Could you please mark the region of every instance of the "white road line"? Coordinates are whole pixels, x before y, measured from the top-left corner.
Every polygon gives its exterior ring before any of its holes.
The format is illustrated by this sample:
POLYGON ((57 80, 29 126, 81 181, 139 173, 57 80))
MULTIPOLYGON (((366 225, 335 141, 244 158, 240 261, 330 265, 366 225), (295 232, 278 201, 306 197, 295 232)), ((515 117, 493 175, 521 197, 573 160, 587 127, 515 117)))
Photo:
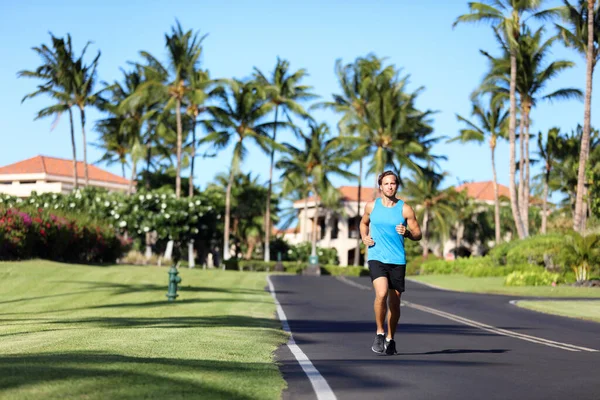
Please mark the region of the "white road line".
MULTIPOLYGON (((500 328, 495 327, 439 310, 424 306, 402 300, 402 305, 422 311, 426 312, 470 326, 489 332, 496 334, 515 338, 535 343, 570 351, 580 351, 597 352, 598 350, 550 340, 524 334, 500 328)), ((364 285, 361 285, 346 278, 342 277, 337 279, 343 282, 355 286, 361 286, 362 289, 372 289, 364 285)))
POLYGON ((315 392, 318 400, 337 400, 337 398, 329 385, 325 379, 314 366, 310 360, 295 342, 292 332, 288 323, 287 318, 283 309, 278 301, 275 293, 273 284, 269 276, 267 276, 268 283, 270 292, 274 299, 276 305, 278 317, 282 323, 284 331, 288 332, 290 336, 287 345, 310 381, 315 392))

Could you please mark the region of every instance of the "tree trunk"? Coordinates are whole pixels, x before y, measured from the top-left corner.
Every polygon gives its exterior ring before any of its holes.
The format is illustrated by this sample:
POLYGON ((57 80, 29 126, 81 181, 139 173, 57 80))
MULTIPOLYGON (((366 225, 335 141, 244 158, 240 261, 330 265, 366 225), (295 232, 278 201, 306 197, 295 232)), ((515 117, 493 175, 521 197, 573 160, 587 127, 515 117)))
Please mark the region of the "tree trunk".
POLYGON ((594 6, 595 0, 588 0, 588 33, 587 54, 586 77, 586 88, 584 108, 584 123, 581 141, 580 156, 578 171, 576 198, 573 226, 575 231, 582 233, 586 230, 583 223, 584 195, 585 172, 589 150, 590 136, 591 110, 593 66, 594 61, 593 57, 594 47, 594 6))
POLYGON ((125 174, 126 176, 125 169, 125 162, 121 162, 122 174, 122 176, 125 180, 125 174))
POLYGON ((84 108, 80 108, 81 122, 82 126, 83 146, 83 155, 84 171, 84 175, 85 183, 86 187, 89 186, 89 179, 87 161, 87 142, 85 128, 85 113, 84 108))
POLYGON ((422 254, 424 259, 428 258, 429 251, 428 232, 428 227, 429 217, 428 212, 429 211, 425 210, 423 218, 422 240, 421 240, 423 248, 423 252, 422 254))
POLYGON ((522 222, 519 210, 515 180, 516 171, 515 158, 515 147, 516 137, 515 133, 516 123, 516 78, 517 68, 516 51, 513 49, 510 56, 511 68, 510 91, 509 129, 509 185, 511 208, 517 231, 519 238, 524 238, 525 236, 522 222))
MULTIPOLYGON (((232 166, 230 173, 230 175, 226 191, 225 217, 224 225, 224 229, 223 260, 225 261, 230 259, 229 239, 230 237, 230 215, 231 197, 231 193, 234 175, 234 170, 232 166)), ((223 264, 223 269, 225 269, 225 264, 223 264)))
POLYGON ((150 167, 151 163, 152 151, 151 143, 149 142, 147 145, 147 152, 146 169, 146 173, 145 186, 147 190, 150 190, 150 167))
MULTIPOLYGON (((519 211, 523 221, 523 225, 525 225, 524 220, 524 213, 525 205, 524 207, 525 171, 525 115, 524 104, 522 100, 521 102, 519 132, 518 138, 519 142, 519 173, 518 196, 519 211)), ((524 230, 525 232, 525 226, 523 226, 524 230)))
POLYGON ((307 242, 308 240, 308 217, 307 213, 308 209, 308 198, 309 194, 307 193, 305 198, 304 207, 304 234, 302 238, 302 242, 307 242))
POLYGON ((68 109, 70 121, 71 137, 72 146, 73 160, 73 189, 77 189, 78 187, 77 167, 76 146, 74 130, 73 115, 71 108, 68 109))
POLYGON ((192 240, 188 242, 188 267, 191 268, 195 268, 194 246, 194 241, 192 240))
POLYGON ((549 174, 547 171, 546 174, 544 182, 543 194, 542 215, 541 232, 542 234, 546 234, 547 230, 547 201, 549 189, 549 174))
POLYGON ((317 194, 315 190, 315 216, 313 225, 312 240, 311 252, 311 256, 316 256, 317 254, 316 249, 316 245, 318 233, 318 228, 319 206, 319 201, 316 200, 316 198, 317 194))
POLYGON ((130 196, 133 192, 133 183, 134 183, 137 172, 137 161, 132 159, 132 168, 131 179, 128 188, 128 193, 130 196))
POLYGON ((193 123, 192 134, 192 138, 191 159, 191 163, 190 167, 191 167, 189 179, 189 190, 188 195, 189 197, 193 197, 194 193, 194 187, 193 183, 194 175, 194 167, 196 151, 196 117, 194 117, 193 123))
POLYGON ((176 113, 177 133, 176 156, 177 157, 176 174, 176 198, 181 198, 181 164, 182 142, 182 133, 181 110, 181 100, 177 98, 176 105, 176 113))
POLYGON ((529 237, 529 214, 530 192, 530 159, 529 144, 530 138, 529 133, 530 129, 530 120, 529 120, 531 109, 531 104, 527 103, 525 108, 523 117, 525 121, 525 129, 523 137, 524 143, 524 163, 525 171, 524 175, 523 194, 522 209, 521 213, 525 236, 529 237))
POLYGON ((360 229, 361 213, 360 215, 361 207, 361 200, 362 178, 363 162, 361 157, 359 164, 358 188, 357 220, 357 226, 356 228, 358 233, 356 245, 356 249, 354 255, 353 265, 358 266, 360 258, 360 247, 362 240, 361 241, 360 229))
POLYGON ((494 201, 494 212, 495 234, 495 245, 499 245, 501 241, 500 216, 499 197, 497 181, 497 174, 495 164, 495 156, 496 138, 494 135, 490 140, 491 155, 492 165, 493 179, 494 201))
MULTIPOLYGON (((274 162, 275 149, 273 148, 270 155, 270 163, 269 176, 267 196, 265 212, 265 219, 264 223, 265 227, 264 259, 265 263, 270 261, 271 220, 271 215, 270 211, 271 205, 272 185, 274 162)), ((273 141, 276 141, 277 125, 278 115, 278 111, 279 105, 277 105, 275 109, 275 122, 273 130, 273 141)))

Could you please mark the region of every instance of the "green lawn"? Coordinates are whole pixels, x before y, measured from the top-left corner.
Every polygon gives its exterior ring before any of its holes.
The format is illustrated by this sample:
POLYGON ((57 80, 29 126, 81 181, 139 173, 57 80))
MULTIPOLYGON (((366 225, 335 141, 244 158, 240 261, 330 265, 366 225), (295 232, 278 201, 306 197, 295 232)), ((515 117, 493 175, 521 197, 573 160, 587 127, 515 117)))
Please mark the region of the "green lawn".
POLYGON ((437 286, 441 288, 463 292, 486 293, 512 295, 519 296, 560 297, 600 298, 600 288, 584 288, 558 285, 557 287, 545 286, 529 286, 525 287, 511 286, 504 286, 504 277, 486 277, 472 278, 461 275, 424 275, 422 276, 410 276, 409 279, 437 286))
POLYGON ((600 322, 600 301, 572 301, 565 300, 561 301, 519 301, 517 305, 524 308, 551 314, 591 320, 593 321, 600 322))
POLYGON ((244 399, 279 399, 285 384, 273 359, 273 351, 288 339, 275 318, 275 306, 269 293, 264 291, 266 274, 215 270, 210 271, 181 269, 182 285, 177 302, 166 302, 168 268, 123 266, 101 267, 69 265, 42 261, 0 263, 0 398, 21 399, 57 399, 72 398, 105 399, 161 398, 244 399))

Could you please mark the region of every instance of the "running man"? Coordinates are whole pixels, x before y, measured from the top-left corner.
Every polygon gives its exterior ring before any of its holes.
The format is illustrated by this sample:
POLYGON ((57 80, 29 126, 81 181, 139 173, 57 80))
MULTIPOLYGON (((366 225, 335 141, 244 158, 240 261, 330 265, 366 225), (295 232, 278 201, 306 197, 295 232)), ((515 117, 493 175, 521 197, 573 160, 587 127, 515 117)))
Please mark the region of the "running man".
POLYGON ((421 230, 412 207, 396 197, 399 178, 393 171, 385 171, 380 175, 378 182, 381 193, 381 197, 367 204, 360 225, 360 232, 363 243, 368 247, 368 263, 375 294, 374 307, 376 327, 376 336, 371 349, 376 353, 391 355, 397 354, 394 336, 400 317, 400 303, 401 295, 405 290, 406 259, 404 245, 405 238, 418 242, 422 238, 421 230), (389 307, 389 312, 387 324, 387 337, 384 330, 384 321, 389 307))

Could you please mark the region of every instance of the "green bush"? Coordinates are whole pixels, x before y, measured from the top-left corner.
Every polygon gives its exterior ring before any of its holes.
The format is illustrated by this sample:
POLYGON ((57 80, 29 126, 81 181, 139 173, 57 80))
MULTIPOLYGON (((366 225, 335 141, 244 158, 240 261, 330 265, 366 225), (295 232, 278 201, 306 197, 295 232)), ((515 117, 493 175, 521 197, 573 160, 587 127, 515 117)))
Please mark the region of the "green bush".
POLYGON ((509 286, 547 286, 553 283, 558 283, 560 279, 560 275, 557 273, 551 273, 545 270, 538 270, 534 271, 517 271, 510 274, 506 277, 504 285, 509 286))
POLYGON ((323 265, 321 268, 321 275, 346 276, 369 276, 369 270, 361 266, 349 266, 327 265, 323 265))
POLYGON ((506 265, 527 263, 544 266, 544 254, 556 260, 560 253, 564 243, 564 236, 553 234, 551 235, 539 235, 518 241, 514 247, 509 250, 506 256, 506 265))
POLYGON ((506 276, 514 272, 530 271, 534 270, 538 270, 543 271, 543 267, 534 266, 527 264, 520 264, 516 265, 502 266, 480 265, 469 266, 464 269, 463 274, 469 277, 497 277, 506 276))

